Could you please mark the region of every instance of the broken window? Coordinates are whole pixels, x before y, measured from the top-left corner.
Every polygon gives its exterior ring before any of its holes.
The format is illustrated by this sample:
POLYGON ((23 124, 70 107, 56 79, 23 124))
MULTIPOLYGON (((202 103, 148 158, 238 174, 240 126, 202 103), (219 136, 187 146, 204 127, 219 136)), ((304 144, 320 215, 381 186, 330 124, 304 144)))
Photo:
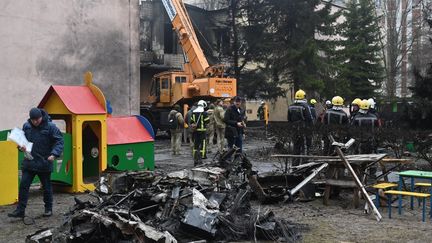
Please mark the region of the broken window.
POLYGON ((229 54, 230 41, 229 36, 229 31, 226 29, 222 29, 216 29, 214 30, 216 39, 216 49, 219 54, 225 54, 225 55, 229 54))
POLYGON ((164 53, 167 54, 177 54, 178 52, 178 41, 175 33, 172 28, 172 24, 171 23, 167 23, 166 25, 165 23, 164 34, 164 53))
POLYGON ((150 93, 150 95, 154 96, 158 94, 159 78, 154 78, 151 84, 150 93))

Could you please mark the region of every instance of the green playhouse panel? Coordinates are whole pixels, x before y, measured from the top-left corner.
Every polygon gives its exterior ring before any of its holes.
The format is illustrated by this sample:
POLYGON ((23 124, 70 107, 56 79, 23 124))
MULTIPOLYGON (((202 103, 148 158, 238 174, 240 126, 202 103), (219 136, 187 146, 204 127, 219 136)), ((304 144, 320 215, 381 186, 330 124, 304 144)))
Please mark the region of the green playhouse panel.
MULTIPOLYGON (((73 172, 72 163, 71 158, 72 160, 72 139, 70 134, 63 133, 64 145, 64 149, 62 157, 58 158, 54 163, 53 172, 51 175, 51 180, 57 182, 64 183, 72 186, 72 178, 73 172)), ((20 151, 18 153, 18 160, 17 162, 19 170, 19 175, 18 179, 20 183, 21 175, 21 164, 24 158, 24 153, 20 151)), ((12 130, 5 130, 0 132, 0 141, 7 141, 7 134, 12 130)), ((39 179, 37 175, 33 181, 33 184, 40 183, 39 179)))
POLYGON ((122 144, 114 145, 108 145, 108 164, 107 162, 108 169, 120 171, 135 170, 154 170, 154 146, 153 142, 145 142, 141 143, 122 144))
POLYGON ((57 160, 52 163, 54 163, 53 167, 53 171, 51 175, 51 181, 56 182, 63 183, 68 185, 72 185, 73 175, 72 151, 72 138, 71 134, 65 133, 63 133, 64 144, 64 148, 62 156, 57 159, 57 160))

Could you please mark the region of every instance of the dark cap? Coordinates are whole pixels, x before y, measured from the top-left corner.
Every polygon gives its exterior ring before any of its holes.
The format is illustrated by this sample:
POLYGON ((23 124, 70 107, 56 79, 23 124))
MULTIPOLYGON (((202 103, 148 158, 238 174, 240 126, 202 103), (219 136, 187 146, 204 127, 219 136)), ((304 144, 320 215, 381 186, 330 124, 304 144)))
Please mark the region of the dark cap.
POLYGON ((29 113, 30 120, 31 119, 37 119, 41 117, 42 117, 42 113, 40 109, 36 108, 32 108, 29 113))
POLYGON ((242 98, 239 96, 235 96, 234 99, 235 102, 242 101, 242 98))

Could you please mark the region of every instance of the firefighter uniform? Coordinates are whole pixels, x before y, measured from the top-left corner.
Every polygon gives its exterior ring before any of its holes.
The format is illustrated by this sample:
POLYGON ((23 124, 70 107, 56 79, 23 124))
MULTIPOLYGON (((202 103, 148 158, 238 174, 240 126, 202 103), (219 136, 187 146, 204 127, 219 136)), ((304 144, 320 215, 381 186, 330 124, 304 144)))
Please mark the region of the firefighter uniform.
POLYGON ((191 118, 191 122, 193 129, 193 137, 194 143, 193 152, 194 164, 195 166, 201 163, 203 158, 206 158, 206 139, 207 127, 209 120, 208 114, 204 109, 206 105, 205 101, 200 100, 198 103, 198 107, 192 112, 191 118))
POLYGON ((360 110, 353 119, 351 125, 355 127, 360 127, 360 139, 359 154, 366 154, 373 153, 376 149, 377 143, 374 134, 376 128, 380 127, 380 123, 376 115, 368 111, 370 106, 368 100, 362 100, 360 104, 360 110))
MULTIPOLYGON (((303 90, 300 90, 295 93, 295 102, 288 107, 288 122, 294 125, 295 132, 293 140, 294 150, 294 154, 308 154, 310 149, 311 143, 311 134, 309 134, 306 128, 313 126, 313 119, 310 108, 305 98, 306 94, 303 90)), ((300 162, 300 160, 296 159, 293 161, 293 165, 298 165, 300 162)))
MULTIPOLYGON (((325 111, 322 120, 323 124, 327 125, 328 130, 333 136, 337 141, 341 142, 341 139, 345 139, 343 135, 339 134, 340 126, 346 126, 349 122, 348 116, 342 109, 344 101, 342 97, 338 96, 334 96, 332 100, 332 108, 325 111)), ((323 136, 324 146, 324 155, 330 155, 334 152, 331 148, 330 142, 327 134, 323 136)))

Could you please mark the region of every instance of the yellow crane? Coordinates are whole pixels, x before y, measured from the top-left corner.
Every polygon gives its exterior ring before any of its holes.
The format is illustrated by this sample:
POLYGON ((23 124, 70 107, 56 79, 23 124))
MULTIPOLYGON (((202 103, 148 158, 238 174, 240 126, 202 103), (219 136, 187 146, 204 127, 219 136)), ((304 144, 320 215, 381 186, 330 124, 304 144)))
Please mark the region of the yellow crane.
POLYGON ((194 102, 200 99, 212 101, 218 98, 229 98, 236 95, 236 79, 225 76, 225 67, 221 64, 210 66, 199 43, 189 16, 182 0, 162 0, 164 6, 173 25, 173 29, 177 34, 184 53, 187 60, 183 65, 183 70, 179 71, 167 71, 156 74, 152 80, 150 95, 148 99, 151 105, 146 107, 141 107, 141 114, 148 118, 152 124, 155 131, 158 129, 167 130, 168 126, 168 113, 176 103, 182 107, 189 106, 194 102))

